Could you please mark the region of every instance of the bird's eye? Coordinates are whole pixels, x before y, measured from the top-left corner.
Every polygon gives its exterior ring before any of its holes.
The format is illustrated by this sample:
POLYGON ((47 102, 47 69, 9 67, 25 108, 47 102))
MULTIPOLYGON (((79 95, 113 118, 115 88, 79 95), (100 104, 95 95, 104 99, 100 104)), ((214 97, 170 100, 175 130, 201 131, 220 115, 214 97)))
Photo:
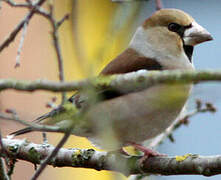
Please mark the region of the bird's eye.
POLYGON ((174 23, 170 23, 168 26, 168 28, 170 31, 177 32, 180 30, 181 26, 178 24, 174 23))

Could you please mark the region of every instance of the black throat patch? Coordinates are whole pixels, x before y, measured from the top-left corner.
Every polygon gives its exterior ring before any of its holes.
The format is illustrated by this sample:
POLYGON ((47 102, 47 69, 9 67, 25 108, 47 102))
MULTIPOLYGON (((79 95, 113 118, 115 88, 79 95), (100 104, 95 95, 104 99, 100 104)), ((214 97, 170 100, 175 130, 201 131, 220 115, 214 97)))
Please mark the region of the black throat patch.
POLYGON ((194 47, 193 46, 183 45, 183 50, 184 48, 185 53, 187 56, 190 62, 192 63, 192 58, 194 47))

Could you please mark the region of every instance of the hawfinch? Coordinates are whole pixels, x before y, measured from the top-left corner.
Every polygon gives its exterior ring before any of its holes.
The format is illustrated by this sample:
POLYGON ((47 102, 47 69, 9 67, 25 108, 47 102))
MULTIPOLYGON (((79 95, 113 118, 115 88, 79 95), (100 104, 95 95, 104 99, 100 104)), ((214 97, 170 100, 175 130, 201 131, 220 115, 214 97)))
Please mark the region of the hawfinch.
MULTIPOLYGON (((96 144, 108 150, 115 150, 128 145, 137 145, 160 134, 165 131, 178 116, 182 110, 186 102, 190 92, 191 84, 160 84, 143 90, 126 93, 112 90, 103 91, 98 93, 100 98, 93 105, 87 102, 90 98, 83 92, 79 92, 71 97, 65 104, 38 118, 35 122, 44 124, 61 126, 66 121, 72 121, 74 124, 72 131, 74 135, 86 137, 96 144), (76 117, 77 110, 84 112, 80 119, 76 117)), ((189 14, 177 9, 164 9, 157 11, 142 24, 136 31, 127 49, 114 59, 101 71, 101 75, 121 74, 141 70, 155 71, 170 70, 194 70, 192 59, 194 46, 203 42, 212 40, 210 33, 196 22, 189 14)), ((30 127, 17 131, 11 134, 18 135, 33 131, 34 130, 30 127)))

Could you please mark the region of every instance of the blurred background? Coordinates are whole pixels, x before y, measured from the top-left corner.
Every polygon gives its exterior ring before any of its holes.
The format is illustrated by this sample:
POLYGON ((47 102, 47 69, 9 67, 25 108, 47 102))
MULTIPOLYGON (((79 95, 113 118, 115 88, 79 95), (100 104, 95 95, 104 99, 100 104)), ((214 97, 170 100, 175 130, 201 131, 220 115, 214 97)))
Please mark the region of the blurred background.
MULTIPOLYGON (((78 80, 95 75, 113 58, 125 49, 137 26, 138 26, 155 11, 156 6, 154 0, 139 1, 120 3, 109 0, 54 0, 56 17, 59 19, 69 12, 71 18, 63 24, 59 30, 59 35, 64 61, 65 80, 78 80)), ((41 79, 58 80, 58 73, 57 62, 50 34, 51 30, 50 26, 47 20, 39 16, 35 15, 28 26, 21 55, 21 66, 15 69, 15 64, 17 51, 21 35, 21 32, 12 44, 0 54, 0 78, 11 78, 32 80, 41 79)), ((204 83, 194 87, 193 92, 189 100, 188 106, 188 110, 193 110, 195 103, 195 99, 200 99, 204 102, 210 101, 217 107, 218 111, 214 114, 200 114, 192 118, 188 127, 183 126, 174 132, 175 143, 171 143, 168 139, 157 149, 162 153, 173 155, 182 155, 188 153, 207 155, 212 155, 221 154, 221 124, 220 119, 221 115, 220 111, 221 107, 221 85, 214 83, 204 83)), ((197 22, 206 28, 214 36, 214 41, 204 43, 195 48, 194 57, 194 62, 196 69, 220 69, 221 65, 220 55, 221 39, 221 0, 199 1, 188 0, 184 1, 172 0, 162 0, 164 8, 176 8, 184 10, 195 18, 197 22)), ((50 110, 45 106, 54 97, 58 97, 57 104, 61 101, 59 94, 40 91, 32 93, 16 92, 12 90, 0 92, 0 111, 3 112, 8 108, 15 109, 21 119, 30 121, 50 110)), ((94 170, 75 168, 55 168, 48 166, 40 178, 44 180, 49 178, 58 179, 79 179, 83 180, 90 179, 112 179, 117 177, 121 179, 127 179, 116 173, 112 173, 105 171, 98 172, 94 170)), ((28 11, 21 8, 12 8, 2 2, 0 13, 0 41, 1 43, 4 39, 23 18, 28 11)), ((29 179, 34 171, 34 166, 30 163, 19 161, 16 165, 13 179, 29 179)), ((65 147, 91 148, 92 146, 86 139, 72 136, 65 145, 65 147)), ((177 179, 182 180, 192 179, 197 180, 206 178, 201 176, 151 176, 150 178, 156 180, 173 180, 177 179)), ((0 120, 0 126, 4 136, 23 126, 2 120, 0 120)), ((33 133, 18 138, 25 138, 36 143, 42 143, 41 133, 33 133)), ((49 134, 49 143, 56 145, 62 135, 49 134)), ((219 180, 221 175, 207 178, 211 180, 219 180)))

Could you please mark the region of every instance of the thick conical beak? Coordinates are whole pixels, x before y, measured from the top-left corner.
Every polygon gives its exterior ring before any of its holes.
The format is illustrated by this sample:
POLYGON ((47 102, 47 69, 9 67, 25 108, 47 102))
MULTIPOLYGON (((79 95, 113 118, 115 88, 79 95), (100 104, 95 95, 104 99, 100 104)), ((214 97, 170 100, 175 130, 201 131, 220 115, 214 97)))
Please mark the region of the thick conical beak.
POLYGON ((213 39, 210 33, 205 29, 197 23, 195 22, 193 22, 191 27, 185 30, 183 40, 184 40, 184 44, 187 45, 194 46, 203 42, 213 40, 213 39))

